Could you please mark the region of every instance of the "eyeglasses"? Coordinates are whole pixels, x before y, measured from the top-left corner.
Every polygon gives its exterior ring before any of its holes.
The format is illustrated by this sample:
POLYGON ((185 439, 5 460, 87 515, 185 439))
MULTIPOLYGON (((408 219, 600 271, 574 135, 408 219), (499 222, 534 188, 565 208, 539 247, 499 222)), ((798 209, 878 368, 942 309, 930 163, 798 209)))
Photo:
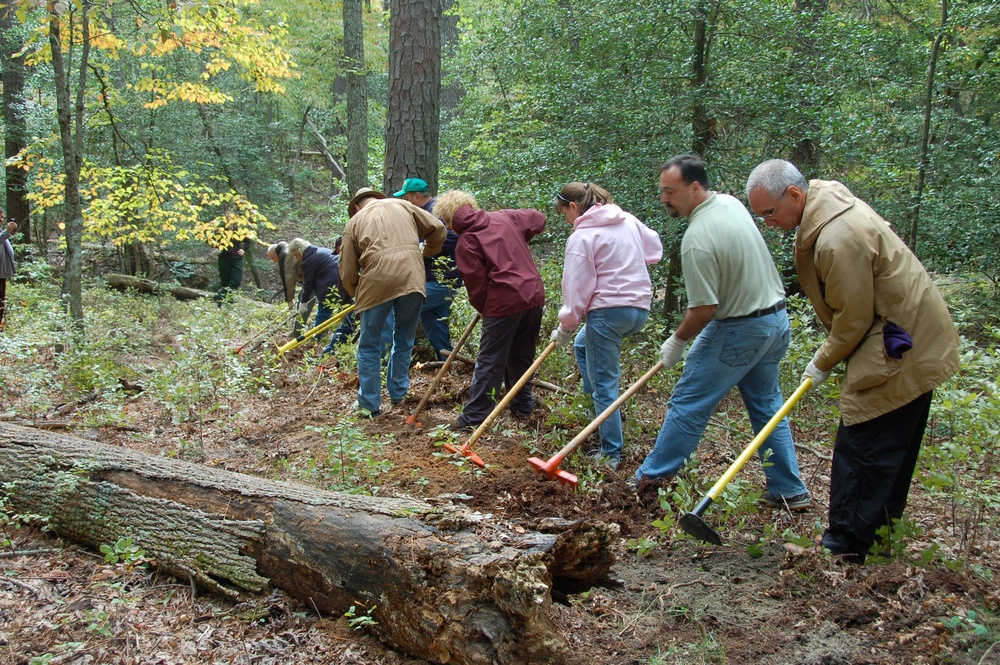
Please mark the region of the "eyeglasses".
POLYGON ((768 220, 773 220, 776 213, 789 188, 787 186, 777 201, 774 207, 768 210, 762 212, 754 218, 759 222, 765 222, 768 220))

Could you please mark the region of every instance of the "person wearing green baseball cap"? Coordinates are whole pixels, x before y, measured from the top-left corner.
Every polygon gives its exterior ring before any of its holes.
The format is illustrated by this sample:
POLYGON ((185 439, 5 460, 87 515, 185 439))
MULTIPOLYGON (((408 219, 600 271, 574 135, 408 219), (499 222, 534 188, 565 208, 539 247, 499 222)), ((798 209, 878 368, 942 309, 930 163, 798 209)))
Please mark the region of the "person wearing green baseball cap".
MULTIPOLYGON (((433 257, 425 257, 426 299, 421 310, 420 319, 425 335, 431 343, 438 357, 446 356, 452 349, 449 324, 451 308, 455 290, 462 284, 455 260, 455 250, 458 240, 457 235, 450 229, 441 251, 433 257)), ((433 210, 436 199, 431 195, 428 184, 421 178, 407 178, 400 191, 393 193, 394 197, 403 199, 429 212, 433 210)), ((387 331, 383 336, 383 348, 392 344, 387 331)))
POLYGON ((425 200, 431 198, 429 185, 423 179, 417 178, 409 178, 404 181, 403 186, 400 191, 394 193, 393 196, 397 198, 402 198, 421 207, 425 200), (409 194, 424 194, 420 197, 415 197, 406 196, 409 194))

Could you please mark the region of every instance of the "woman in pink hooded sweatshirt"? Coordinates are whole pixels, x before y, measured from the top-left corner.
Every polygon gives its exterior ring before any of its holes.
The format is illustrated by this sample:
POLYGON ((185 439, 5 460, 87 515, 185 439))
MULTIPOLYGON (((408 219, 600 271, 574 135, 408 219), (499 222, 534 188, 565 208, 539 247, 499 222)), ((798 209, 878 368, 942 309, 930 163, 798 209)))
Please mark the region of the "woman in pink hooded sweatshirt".
MULTIPOLYGON (((574 332, 585 315, 586 323, 575 337, 574 348, 583 381, 583 391, 594 400, 595 413, 602 413, 619 395, 621 343, 624 338, 641 330, 648 318, 652 297, 652 287, 647 267, 662 258, 662 245, 658 234, 615 204, 606 190, 592 183, 571 182, 563 187, 557 196, 556 208, 574 228, 566 244, 562 283, 563 305, 558 315, 559 325, 550 338, 565 346, 574 336, 574 332)), ((601 447, 592 454, 613 470, 619 466, 623 445, 621 414, 617 411, 600 425, 601 447)))

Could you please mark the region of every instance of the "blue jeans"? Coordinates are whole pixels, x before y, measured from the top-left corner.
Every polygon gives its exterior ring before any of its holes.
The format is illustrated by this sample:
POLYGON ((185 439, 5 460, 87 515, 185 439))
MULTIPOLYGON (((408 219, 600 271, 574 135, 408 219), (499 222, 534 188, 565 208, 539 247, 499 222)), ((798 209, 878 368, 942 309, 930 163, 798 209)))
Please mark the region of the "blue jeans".
MULTIPOLYGON (((687 356, 682 376, 675 387, 665 419, 653 449, 636 472, 637 478, 661 478, 677 473, 694 450, 710 418, 721 401, 734 386, 738 388, 748 413, 753 431, 758 433, 783 404, 779 381, 779 364, 789 346, 790 332, 786 311, 755 318, 714 320, 697 336, 687 356)), ((783 420, 758 450, 762 460, 769 449, 768 465, 763 470, 767 480, 767 488, 775 497, 790 497, 807 492, 800 478, 795 449, 787 419, 783 420)))
POLYGON ((409 386, 409 369, 415 333, 423 298, 422 293, 416 292, 390 300, 360 313, 360 332, 357 351, 359 381, 358 402, 360 407, 374 412, 380 410, 381 386, 381 362, 380 341, 390 312, 394 315, 393 338, 387 373, 387 386, 390 399, 399 400, 406 396, 409 386))
POLYGON ((436 281, 427 281, 426 286, 426 299, 421 310, 420 319, 425 333, 435 350, 437 356, 441 357, 442 351, 446 354, 452 350, 449 325, 450 313, 454 290, 436 281))
MULTIPOLYGON (((596 415, 601 413, 619 397, 620 361, 622 338, 637 333, 644 326, 649 314, 648 310, 631 307, 617 307, 591 310, 586 314, 586 323, 576 336, 574 343, 574 350, 583 381, 583 392, 593 399, 596 415)), ((601 424, 599 429, 601 441, 600 452, 607 457, 620 458, 623 446, 623 438, 620 408, 601 424)))

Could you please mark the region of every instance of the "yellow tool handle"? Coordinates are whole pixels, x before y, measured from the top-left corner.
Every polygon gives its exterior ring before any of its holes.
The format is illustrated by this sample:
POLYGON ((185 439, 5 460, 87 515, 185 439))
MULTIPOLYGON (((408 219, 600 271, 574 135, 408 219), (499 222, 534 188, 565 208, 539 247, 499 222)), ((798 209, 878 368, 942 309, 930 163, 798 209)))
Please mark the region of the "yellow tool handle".
POLYGON ((341 310, 330 318, 292 340, 283 345, 278 347, 278 353, 282 354, 295 348, 303 342, 323 332, 338 323, 342 321, 344 317, 356 308, 353 304, 341 310))
POLYGON ((706 496, 715 501, 727 485, 743 467, 760 446, 770 435, 780 422, 791 410, 798 401, 812 386, 812 381, 811 377, 806 377, 794 393, 790 396, 779 410, 758 433, 743 452, 709 491, 706 496))

